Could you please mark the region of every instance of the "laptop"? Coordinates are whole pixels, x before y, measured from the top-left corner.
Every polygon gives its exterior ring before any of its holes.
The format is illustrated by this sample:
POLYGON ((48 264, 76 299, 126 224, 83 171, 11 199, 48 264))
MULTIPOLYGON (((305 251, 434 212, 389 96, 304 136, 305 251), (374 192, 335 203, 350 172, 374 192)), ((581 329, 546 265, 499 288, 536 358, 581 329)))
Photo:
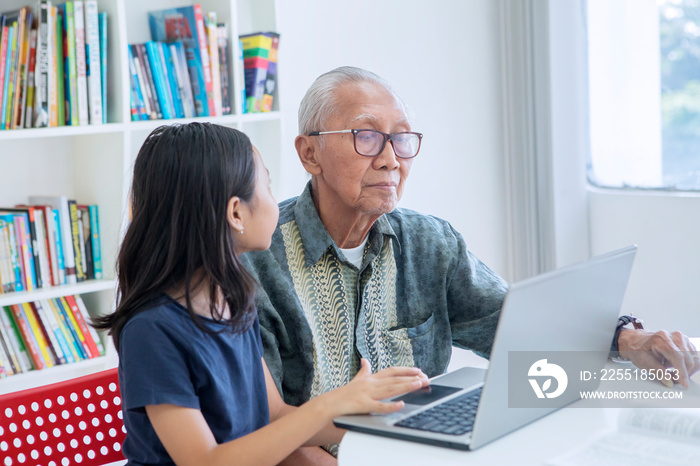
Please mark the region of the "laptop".
POLYGON ((404 401, 405 405, 400 411, 389 414, 348 415, 336 418, 334 422, 337 428, 463 450, 473 450, 578 400, 581 396, 575 387, 578 374, 569 374, 568 383, 573 389, 565 390, 567 383, 554 375, 549 382, 537 382, 538 371, 549 368, 558 355, 577 355, 588 368, 600 369, 604 367, 614 334, 637 247, 631 246, 613 252, 512 284, 503 303, 487 370, 466 367, 431 379, 432 386, 391 399, 404 401), (530 396, 533 401, 514 408, 514 394, 530 396), (514 379, 521 384, 513 390, 514 379), (514 370, 520 375, 513 377, 514 370), (531 356, 532 364, 526 359, 531 356))

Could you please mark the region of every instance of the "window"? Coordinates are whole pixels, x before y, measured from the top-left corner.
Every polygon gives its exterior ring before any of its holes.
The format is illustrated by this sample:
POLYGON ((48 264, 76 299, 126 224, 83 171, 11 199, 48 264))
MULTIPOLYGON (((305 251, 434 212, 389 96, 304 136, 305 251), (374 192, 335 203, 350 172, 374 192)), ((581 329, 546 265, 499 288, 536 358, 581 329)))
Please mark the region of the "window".
POLYGON ((594 184, 609 187, 626 187, 680 190, 700 190, 700 0, 589 0, 587 6, 591 155, 588 179, 594 184))

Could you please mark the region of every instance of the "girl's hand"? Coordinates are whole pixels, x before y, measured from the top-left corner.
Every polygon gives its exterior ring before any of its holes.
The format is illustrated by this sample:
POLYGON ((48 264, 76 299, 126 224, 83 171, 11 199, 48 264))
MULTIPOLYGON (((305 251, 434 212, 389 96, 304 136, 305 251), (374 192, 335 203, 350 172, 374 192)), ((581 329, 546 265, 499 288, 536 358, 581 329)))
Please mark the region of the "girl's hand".
POLYGON ((400 410, 404 405, 404 401, 385 402, 381 400, 419 389, 429 385, 429 381, 426 375, 418 368, 404 367, 391 367, 372 375, 369 363, 366 359, 361 359, 361 368, 351 382, 344 386, 316 397, 320 401, 324 401, 331 417, 335 417, 348 414, 373 413, 390 413, 400 410))

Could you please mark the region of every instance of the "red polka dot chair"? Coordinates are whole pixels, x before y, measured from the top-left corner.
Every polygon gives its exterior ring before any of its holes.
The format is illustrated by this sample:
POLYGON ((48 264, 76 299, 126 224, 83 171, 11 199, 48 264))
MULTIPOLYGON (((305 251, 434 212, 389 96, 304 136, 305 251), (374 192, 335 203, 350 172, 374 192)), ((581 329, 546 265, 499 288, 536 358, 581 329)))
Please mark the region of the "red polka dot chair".
POLYGON ((88 466, 125 463, 121 448, 126 432, 122 422, 121 399, 118 384, 117 368, 77 378, 8 394, 0 395, 0 466, 67 466, 71 465, 88 466))

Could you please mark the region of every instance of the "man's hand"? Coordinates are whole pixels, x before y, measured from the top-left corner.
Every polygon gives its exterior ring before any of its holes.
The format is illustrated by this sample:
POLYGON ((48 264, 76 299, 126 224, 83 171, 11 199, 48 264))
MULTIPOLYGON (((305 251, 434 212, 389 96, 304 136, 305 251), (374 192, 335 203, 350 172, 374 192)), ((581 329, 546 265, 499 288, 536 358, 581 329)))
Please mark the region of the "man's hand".
MULTIPOLYGON (((690 376, 700 369, 700 356, 688 337, 680 332, 671 332, 663 331, 652 332, 644 330, 623 329, 619 335, 618 346, 620 356, 629 360, 638 367, 643 369, 658 370, 673 367, 678 371, 679 377, 677 382, 688 389, 690 376)), ((670 388, 673 384, 669 379, 663 382, 670 388)))

